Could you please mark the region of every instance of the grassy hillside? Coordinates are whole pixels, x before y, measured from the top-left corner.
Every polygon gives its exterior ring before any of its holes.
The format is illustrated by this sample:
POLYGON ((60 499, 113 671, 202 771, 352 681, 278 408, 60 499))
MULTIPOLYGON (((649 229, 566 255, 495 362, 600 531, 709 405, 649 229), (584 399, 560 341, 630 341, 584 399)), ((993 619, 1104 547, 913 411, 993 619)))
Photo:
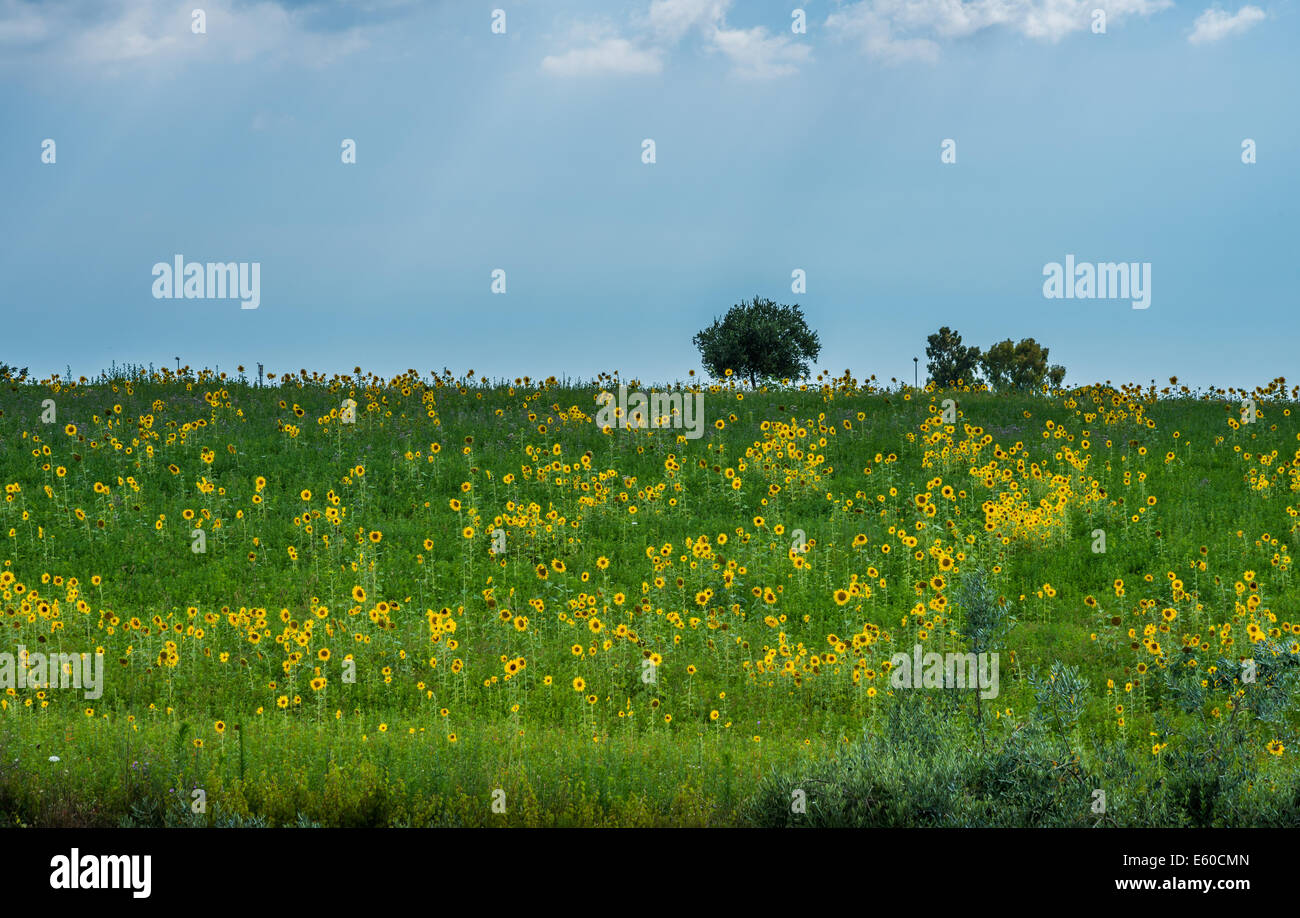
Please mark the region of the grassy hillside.
POLYGON ((1300 807, 1293 675, 1300 660, 1300 625, 1290 549, 1300 504, 1300 420, 1283 385, 1255 394, 1257 418, 1243 425, 1240 400, 1090 386, 1049 397, 883 390, 847 378, 794 390, 704 388, 705 432, 596 427, 598 386, 494 385, 472 379, 289 377, 263 389, 209 375, 170 375, 87 383, 6 384, 0 390, 0 593, 4 652, 104 652, 104 693, 92 701, 76 688, 15 689, 0 697, 0 814, 8 823, 632 824, 1148 824, 1295 823, 1300 807), (997 600, 985 613, 1015 617, 998 641, 999 694, 893 686, 893 653, 967 651, 972 586, 983 580, 997 600))

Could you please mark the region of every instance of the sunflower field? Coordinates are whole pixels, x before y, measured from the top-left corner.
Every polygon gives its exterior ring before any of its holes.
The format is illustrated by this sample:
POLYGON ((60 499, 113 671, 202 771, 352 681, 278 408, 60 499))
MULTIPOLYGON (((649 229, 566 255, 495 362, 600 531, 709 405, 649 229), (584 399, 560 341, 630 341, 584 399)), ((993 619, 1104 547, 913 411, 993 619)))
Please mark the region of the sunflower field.
POLYGON ((103 692, 12 683, 0 693, 0 817, 9 825, 1177 825, 1300 824, 1296 679, 1300 669, 1300 620, 1290 543, 1300 522, 1300 392, 1279 380, 1254 392, 1101 385, 1026 395, 921 390, 826 374, 800 387, 701 385, 707 424, 697 440, 672 427, 596 426, 599 393, 634 381, 608 375, 588 384, 443 375, 287 374, 262 387, 224 374, 184 370, 0 383, 0 652, 103 655, 103 692), (891 677, 894 653, 968 651, 978 604, 998 619, 999 692, 900 688, 891 677))

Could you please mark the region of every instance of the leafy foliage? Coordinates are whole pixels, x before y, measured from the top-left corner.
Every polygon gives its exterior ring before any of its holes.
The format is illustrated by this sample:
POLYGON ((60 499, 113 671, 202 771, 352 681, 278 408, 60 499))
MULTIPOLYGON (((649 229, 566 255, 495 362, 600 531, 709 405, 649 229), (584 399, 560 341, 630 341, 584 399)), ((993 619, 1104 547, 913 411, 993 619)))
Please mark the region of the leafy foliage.
POLYGON ((715 319, 712 325, 696 334, 693 340, 700 352, 702 365, 715 378, 725 376, 727 369, 756 386, 760 380, 800 379, 809 375, 809 362, 816 359, 820 351, 819 336, 808 327, 800 307, 780 304, 756 296, 751 302, 733 305, 722 319, 715 319))
POLYGON ((1046 674, 1029 677, 1036 704, 1028 718, 1002 717, 1000 738, 990 745, 970 745, 967 728, 952 716, 951 693, 903 692, 891 709, 882 733, 866 729, 855 745, 834 759, 799 770, 773 770, 762 782, 741 812, 748 823, 764 827, 1021 827, 1146 826, 1203 827, 1300 827, 1300 781, 1293 776, 1262 786, 1255 761, 1234 729, 1205 725, 1187 730, 1178 749, 1165 756, 1159 778, 1145 777, 1123 744, 1085 744, 1079 726, 1087 684, 1073 668, 1054 661, 1046 674), (803 812, 791 805, 802 796, 803 812))
POLYGON ((944 325, 937 333, 929 335, 926 349, 927 371, 932 382, 939 388, 953 388, 963 384, 970 385, 974 383, 980 358, 979 347, 962 345, 961 334, 944 325))
POLYGON ((1017 343, 1008 338, 991 346, 980 358, 980 363, 986 382, 996 392, 1017 391, 1024 392, 1038 389, 1047 381, 1053 386, 1058 388, 1065 377, 1065 367, 1048 365, 1049 349, 1040 345, 1032 338, 1025 338, 1017 343))

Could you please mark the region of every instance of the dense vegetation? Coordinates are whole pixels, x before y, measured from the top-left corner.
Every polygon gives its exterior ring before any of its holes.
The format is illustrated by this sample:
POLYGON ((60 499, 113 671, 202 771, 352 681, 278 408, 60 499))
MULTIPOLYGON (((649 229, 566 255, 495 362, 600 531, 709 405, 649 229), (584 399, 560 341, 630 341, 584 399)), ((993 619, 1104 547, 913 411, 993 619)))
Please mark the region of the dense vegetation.
POLYGON ((846 377, 791 388, 703 387, 707 426, 698 440, 671 427, 597 428, 597 395, 627 379, 580 386, 458 378, 289 375, 261 388, 215 375, 162 372, 96 380, 7 381, 0 390, 0 603, 3 652, 105 653, 103 697, 68 688, 14 689, 0 696, 0 814, 8 824, 852 824, 1297 824, 1295 675, 1300 639, 1290 548, 1300 503, 1297 395, 1279 382, 1254 394, 1249 415, 1237 394, 1088 386, 1049 394, 890 390, 846 377), (893 653, 974 650, 1000 654, 1000 693, 896 688, 889 677, 893 653))

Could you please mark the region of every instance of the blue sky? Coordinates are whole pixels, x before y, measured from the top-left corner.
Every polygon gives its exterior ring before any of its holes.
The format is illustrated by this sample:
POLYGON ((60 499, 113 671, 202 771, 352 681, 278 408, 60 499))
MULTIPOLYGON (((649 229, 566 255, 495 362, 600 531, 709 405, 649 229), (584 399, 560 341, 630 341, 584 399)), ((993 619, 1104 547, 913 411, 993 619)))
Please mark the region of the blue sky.
POLYGON ((1295 4, 1109 0, 1105 35, 1090 30, 1096 0, 977 0, 529 2, 47 2, 0 0, 0 359, 48 373, 90 374, 114 361, 288 370, 471 370, 493 376, 623 374, 661 382, 700 366, 690 337, 736 301, 758 295, 801 304, 824 344, 816 369, 908 379, 928 333, 949 324, 974 345, 1033 335, 1069 370, 1067 382, 1167 380, 1228 387, 1296 376, 1300 265, 1292 242, 1300 187, 1300 62, 1295 4), (1126 300, 1045 300, 1042 268, 1070 254, 1081 262, 1150 262, 1151 308, 1134 311, 1126 300), (190 261, 260 262, 261 305, 244 311, 234 299, 154 299, 152 267, 181 253, 190 261), (356 140, 356 164, 341 163, 342 139, 356 140), (490 292, 493 269, 506 270, 507 293, 490 292), (807 271, 807 293, 791 293, 793 269, 807 271), (956 141, 957 162, 940 162, 942 140, 956 141), (43 139, 56 140, 56 163, 41 163, 43 139), (793 9, 806 11, 807 33, 791 32, 793 9), (1257 163, 1241 162, 1243 139, 1256 141, 1257 163), (193 8, 206 12, 206 35, 192 33, 193 8), (643 139, 655 140, 656 163, 642 163, 643 139), (493 9, 505 10, 505 34, 492 32, 493 9))

